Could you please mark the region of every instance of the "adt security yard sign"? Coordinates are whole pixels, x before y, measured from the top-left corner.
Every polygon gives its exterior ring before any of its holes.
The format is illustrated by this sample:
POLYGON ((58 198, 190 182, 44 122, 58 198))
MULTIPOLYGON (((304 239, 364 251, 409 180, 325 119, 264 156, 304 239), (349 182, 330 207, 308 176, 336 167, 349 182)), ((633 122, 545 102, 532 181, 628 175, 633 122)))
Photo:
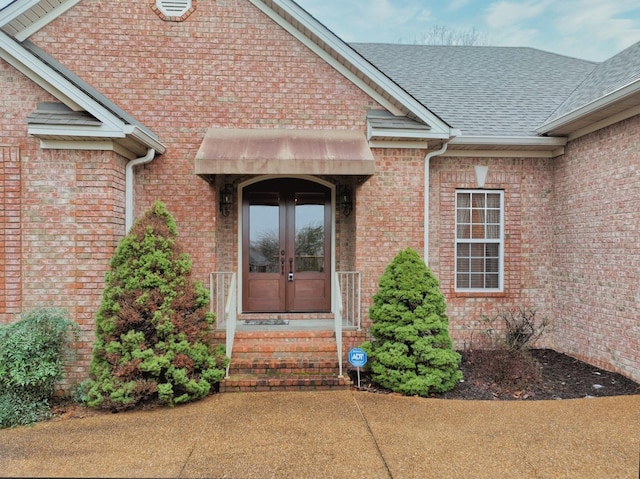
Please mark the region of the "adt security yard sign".
POLYGON ((359 368, 364 366, 367 362, 367 355, 365 351, 359 348, 354 348, 349 351, 348 359, 352 366, 359 368))
POLYGON ((358 386, 360 389, 360 367, 364 366, 367 362, 367 355, 365 351, 359 348, 354 348, 349 351, 348 358, 350 364, 357 368, 358 386))

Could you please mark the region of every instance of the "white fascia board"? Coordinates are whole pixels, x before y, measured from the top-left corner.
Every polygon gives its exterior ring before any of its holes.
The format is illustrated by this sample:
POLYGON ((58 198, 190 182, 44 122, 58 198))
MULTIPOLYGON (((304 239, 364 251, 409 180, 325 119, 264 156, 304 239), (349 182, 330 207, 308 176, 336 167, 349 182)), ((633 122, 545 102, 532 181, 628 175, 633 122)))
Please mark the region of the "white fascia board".
POLYGON ((343 75, 388 110, 397 115, 404 115, 394 103, 372 88, 354 72, 338 60, 340 58, 385 91, 389 96, 431 127, 434 132, 440 133, 440 138, 448 138, 452 136, 452 128, 431 112, 399 86, 367 61, 344 42, 295 3, 288 0, 269 0, 288 14, 307 29, 334 52, 335 56, 328 53, 318 44, 277 13, 262 0, 250 0, 253 4, 343 75))
POLYGON ((486 158, 554 158, 563 154, 564 154, 564 148, 560 148, 553 150, 501 150, 497 149, 493 150, 470 149, 460 150, 449 148, 448 150, 439 156, 443 157, 486 158))
POLYGON ((112 129, 107 128, 103 125, 99 126, 73 125, 62 125, 30 124, 28 128, 29 134, 38 137, 70 136, 98 138, 126 138, 122 130, 112 129))
POLYGON ((371 128, 369 134, 369 139, 376 138, 387 138, 410 139, 448 139, 450 135, 444 135, 441 133, 436 133, 429 130, 401 129, 393 129, 371 128))
POLYGON ((22 73, 74 111, 87 111, 103 123, 107 128, 123 132, 125 123, 110 112, 104 107, 83 92, 56 71, 42 62, 4 33, 0 31, 0 56, 22 73))
POLYGON ((370 148, 389 149, 418 149, 423 150, 428 149, 429 143, 426 141, 412 141, 408 140, 406 141, 400 140, 396 141, 392 140, 370 140, 369 143, 370 148))
POLYGON ((545 134, 559 128, 578 120, 582 117, 595 112, 615 103, 640 92, 640 80, 636 80, 588 104, 574 110, 550 122, 544 124, 535 130, 540 134, 545 134))
POLYGON ((156 139, 148 134, 143 130, 137 126, 133 125, 125 125, 124 133, 129 137, 133 137, 137 141, 155 150, 157 154, 163 154, 166 150, 166 146, 156 139))
POLYGON ((27 28, 16 35, 16 39, 20 41, 24 41, 57 18, 80 2, 82 0, 68 0, 61 4, 53 10, 44 16, 27 28))
POLYGON ((520 147, 524 150, 528 147, 542 147, 551 150, 565 146, 567 142, 567 138, 563 137, 510 137, 496 137, 474 136, 461 136, 451 139, 450 146, 457 146, 502 147, 520 147))
POLYGON ((45 149, 70 150, 97 151, 112 151, 130 160, 136 159, 137 155, 113 141, 108 140, 98 141, 54 140, 40 139, 40 148, 45 149))
POLYGON ((39 0, 24 0, 22 1, 17 1, 9 5, 3 9, 0 13, 0 27, 1 27, 9 23, 35 6, 41 1, 39 0))

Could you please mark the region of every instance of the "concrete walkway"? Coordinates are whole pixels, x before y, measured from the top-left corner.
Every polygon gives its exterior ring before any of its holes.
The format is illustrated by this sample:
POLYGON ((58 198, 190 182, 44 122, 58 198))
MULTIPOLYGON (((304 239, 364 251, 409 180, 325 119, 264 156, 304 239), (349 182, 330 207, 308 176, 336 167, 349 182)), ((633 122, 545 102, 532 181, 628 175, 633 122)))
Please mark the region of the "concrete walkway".
POLYGON ((176 408, 103 415, 4 430, 0 430, 0 476, 57 477, 200 477, 242 479, 257 478, 552 478, 638 478, 640 457, 640 396, 548 401, 461 401, 413 398, 348 391, 329 392, 229 393, 211 396, 205 400, 176 408))

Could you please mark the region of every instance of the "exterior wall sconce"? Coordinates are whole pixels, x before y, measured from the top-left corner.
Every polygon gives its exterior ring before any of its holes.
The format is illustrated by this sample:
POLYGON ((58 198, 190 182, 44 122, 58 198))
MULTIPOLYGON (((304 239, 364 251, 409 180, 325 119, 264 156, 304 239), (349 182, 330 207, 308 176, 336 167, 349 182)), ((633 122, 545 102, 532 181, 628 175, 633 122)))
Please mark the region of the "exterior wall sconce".
POLYGON ((488 172, 488 166, 475 165, 474 167, 476 179, 477 187, 480 188, 484 188, 484 187, 488 172))
POLYGON ((337 192, 338 196, 337 200, 342 213, 345 216, 349 216, 353 209, 353 198, 352 189, 350 185, 340 185, 337 192))
POLYGON ((219 203, 219 208, 220 212, 224 217, 228 217, 231 211, 233 203, 233 187, 229 184, 225 184, 220 192, 219 203))

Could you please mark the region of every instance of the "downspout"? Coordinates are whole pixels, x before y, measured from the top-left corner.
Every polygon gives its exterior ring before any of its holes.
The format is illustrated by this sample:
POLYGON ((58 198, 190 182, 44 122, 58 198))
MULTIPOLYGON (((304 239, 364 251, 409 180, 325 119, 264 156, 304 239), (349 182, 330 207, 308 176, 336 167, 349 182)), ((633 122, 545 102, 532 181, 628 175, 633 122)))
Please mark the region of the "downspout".
POLYGON ((430 216, 429 211, 430 206, 429 201, 430 192, 429 188, 430 180, 430 161, 432 157, 441 155, 448 149, 448 142, 445 142, 439 150, 432 151, 426 154, 424 162, 424 179, 425 183, 424 206, 424 261, 427 266, 429 266, 429 230, 430 216))
POLYGON ((133 225, 134 209, 134 173, 133 168, 139 165, 150 163, 155 158, 155 151, 153 148, 149 148, 146 155, 131 161, 127 163, 125 170, 125 234, 128 233, 133 225))

